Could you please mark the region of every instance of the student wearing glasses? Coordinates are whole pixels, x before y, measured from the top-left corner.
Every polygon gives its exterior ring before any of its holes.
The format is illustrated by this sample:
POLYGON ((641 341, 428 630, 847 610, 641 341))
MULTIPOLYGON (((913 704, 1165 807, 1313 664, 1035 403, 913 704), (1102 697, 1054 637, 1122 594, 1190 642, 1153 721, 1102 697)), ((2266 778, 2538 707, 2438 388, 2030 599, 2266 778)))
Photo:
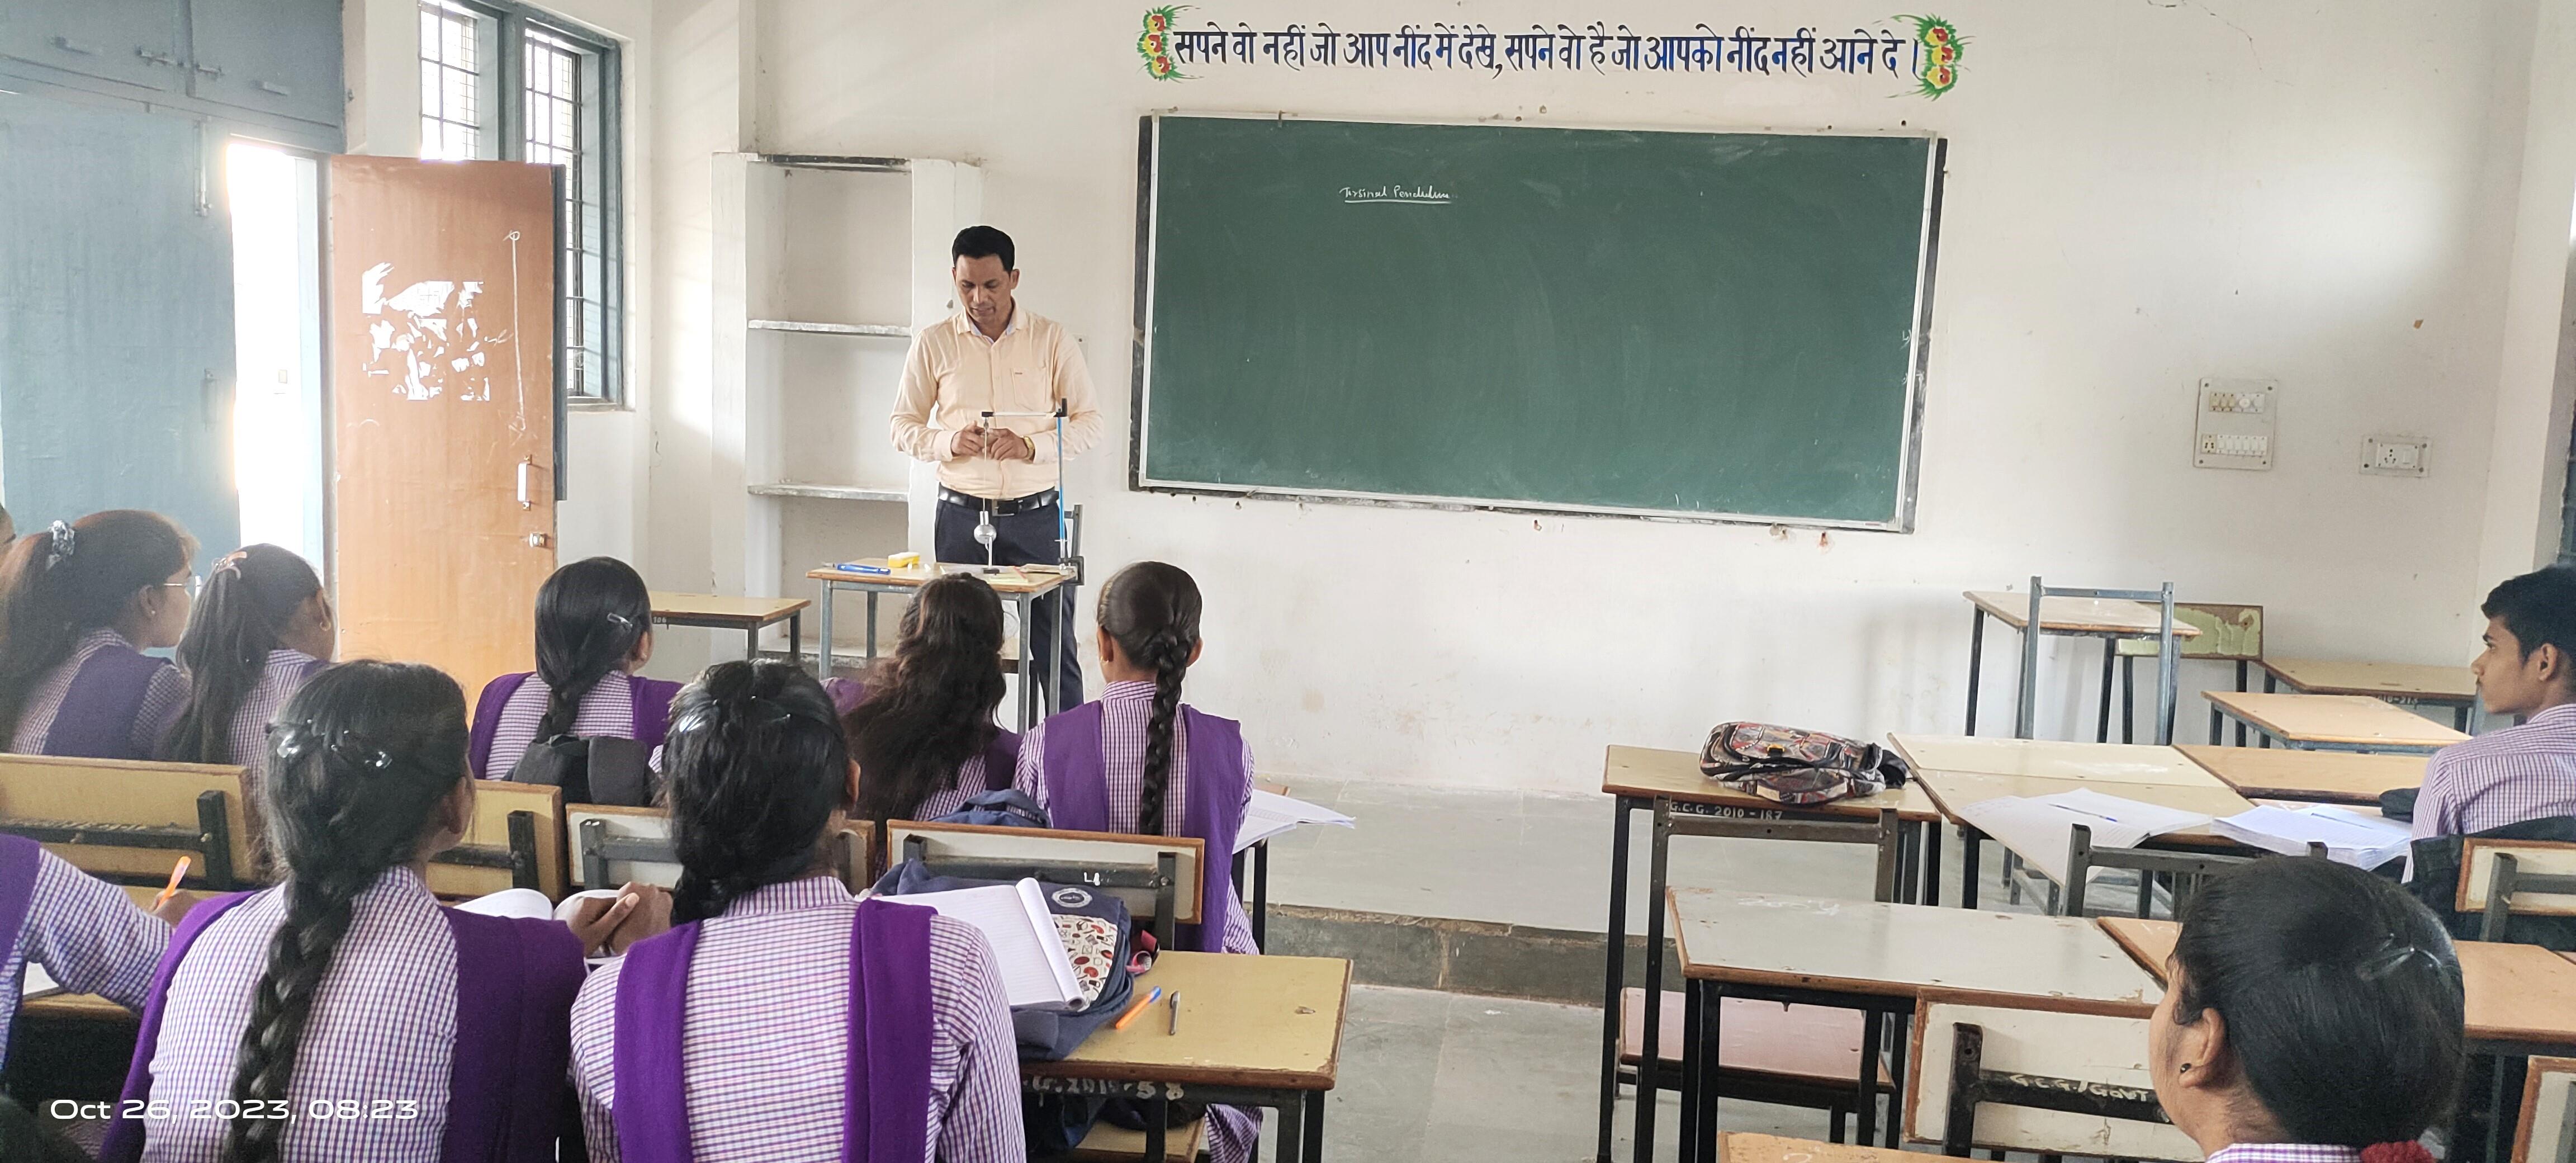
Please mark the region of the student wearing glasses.
POLYGON ((195 581, 189 570, 197 544, 178 524, 156 513, 114 509, 19 539, 0 561, 0 733, 14 753, 149 760, 187 703, 188 681, 172 661, 143 653, 177 646, 189 622, 195 581))

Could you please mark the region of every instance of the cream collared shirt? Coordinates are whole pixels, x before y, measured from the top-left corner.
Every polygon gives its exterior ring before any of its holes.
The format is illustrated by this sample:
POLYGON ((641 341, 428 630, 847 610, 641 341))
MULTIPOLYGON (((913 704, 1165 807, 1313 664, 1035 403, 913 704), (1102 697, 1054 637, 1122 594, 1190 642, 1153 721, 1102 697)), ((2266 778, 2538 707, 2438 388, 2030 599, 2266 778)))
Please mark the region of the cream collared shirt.
POLYGON ((1055 421, 1047 416, 996 417, 991 425, 1028 437, 1036 454, 1033 461, 1003 461, 984 456, 958 458, 954 451, 959 432, 982 423, 982 412, 1051 413, 1060 399, 1066 406, 1062 453, 1076 456, 1096 443, 1102 423, 1081 351, 1062 325, 1015 304, 1013 316, 998 339, 984 338, 963 311, 918 333, 907 358, 890 424, 893 445, 913 458, 937 464, 940 484, 956 491, 995 500, 1022 497, 1053 487, 1057 481, 1055 421))

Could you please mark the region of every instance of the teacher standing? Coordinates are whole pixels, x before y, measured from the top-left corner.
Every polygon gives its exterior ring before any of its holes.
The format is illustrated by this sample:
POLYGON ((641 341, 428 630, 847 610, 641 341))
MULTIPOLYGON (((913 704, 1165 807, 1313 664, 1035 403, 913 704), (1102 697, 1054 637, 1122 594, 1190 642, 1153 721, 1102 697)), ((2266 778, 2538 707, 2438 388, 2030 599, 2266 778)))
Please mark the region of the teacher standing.
MULTIPOLYGON (((1013 296, 1020 280, 1012 239, 996 227, 977 225, 959 232, 952 246, 952 275, 960 309, 952 318, 918 332, 907 359, 891 421, 892 442, 903 453, 938 466, 935 548, 937 561, 984 563, 987 555, 973 534, 987 510, 997 535, 990 560, 1001 565, 1060 564, 1055 422, 1051 414, 1063 404, 1062 456, 1078 455, 1095 443, 1102 425, 1081 353, 1062 325, 1019 308, 1013 296)), ((1075 643, 1069 593, 1061 591, 1035 603, 1029 640, 1037 657, 1021 660, 1021 673, 1054 688, 1059 707, 1082 702, 1081 664, 1075 643), (1060 676, 1041 675, 1041 659, 1062 657, 1060 676)))

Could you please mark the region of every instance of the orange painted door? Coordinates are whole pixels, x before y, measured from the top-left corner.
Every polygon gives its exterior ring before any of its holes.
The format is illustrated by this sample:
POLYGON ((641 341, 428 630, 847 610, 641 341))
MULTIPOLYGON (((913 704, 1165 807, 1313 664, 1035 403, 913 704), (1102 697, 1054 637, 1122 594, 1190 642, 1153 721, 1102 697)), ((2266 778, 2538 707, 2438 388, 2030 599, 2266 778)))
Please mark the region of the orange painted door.
POLYGON ((469 702, 493 675, 533 668, 533 595, 554 566, 556 425, 556 194, 552 168, 511 162, 429 162, 393 157, 337 156, 328 166, 326 310, 332 407, 331 552, 343 657, 425 662, 443 668, 463 685, 469 702))

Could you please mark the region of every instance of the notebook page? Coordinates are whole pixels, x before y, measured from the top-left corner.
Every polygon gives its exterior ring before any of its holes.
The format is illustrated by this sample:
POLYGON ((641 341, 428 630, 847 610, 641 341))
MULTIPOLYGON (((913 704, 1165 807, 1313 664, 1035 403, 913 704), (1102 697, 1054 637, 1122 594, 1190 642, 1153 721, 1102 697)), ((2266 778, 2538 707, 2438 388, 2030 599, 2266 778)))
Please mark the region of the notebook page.
POLYGON ((1020 885, 1014 884, 905 895, 893 899, 901 903, 929 907, 945 916, 977 927, 991 945, 1011 1006, 1061 1010, 1069 1007, 1079 994, 1065 987, 1051 963, 1062 959, 1070 963, 1050 917, 1042 934, 1030 916, 1020 885))
POLYGON ((2116 822, 2032 798, 2000 797, 1970 804, 1958 810, 1959 817, 2002 844, 2051 879, 2063 885, 2067 877, 2072 826, 2083 823, 2091 829, 2094 847, 2132 848, 2148 835, 2143 828, 2116 822))
POLYGON ((25 963, 22 987, 22 1000, 33 1000, 65 992, 64 987, 54 980, 43 966, 30 961, 25 963))
POLYGON ((1022 878, 1016 885, 1032 925, 1037 932, 1053 939, 1038 942, 1047 957, 1048 966, 1057 982, 1060 997, 1079 1000, 1081 993, 1079 976, 1075 970, 1041 886, 1034 878, 1022 878))
MULTIPOLYGON (((2054 804, 2068 810, 2127 826, 2143 829, 2145 836, 2155 836, 2209 824, 2212 818, 2207 815, 2107 794, 2087 788, 2037 798, 2039 802, 2054 804)), ((2096 825, 2097 841, 2102 830, 2096 825)))
POLYGON ((1354 818, 1294 798, 1254 789, 1238 832, 1234 850, 1240 853, 1254 845, 1307 824, 1328 824, 1355 828, 1354 818))

